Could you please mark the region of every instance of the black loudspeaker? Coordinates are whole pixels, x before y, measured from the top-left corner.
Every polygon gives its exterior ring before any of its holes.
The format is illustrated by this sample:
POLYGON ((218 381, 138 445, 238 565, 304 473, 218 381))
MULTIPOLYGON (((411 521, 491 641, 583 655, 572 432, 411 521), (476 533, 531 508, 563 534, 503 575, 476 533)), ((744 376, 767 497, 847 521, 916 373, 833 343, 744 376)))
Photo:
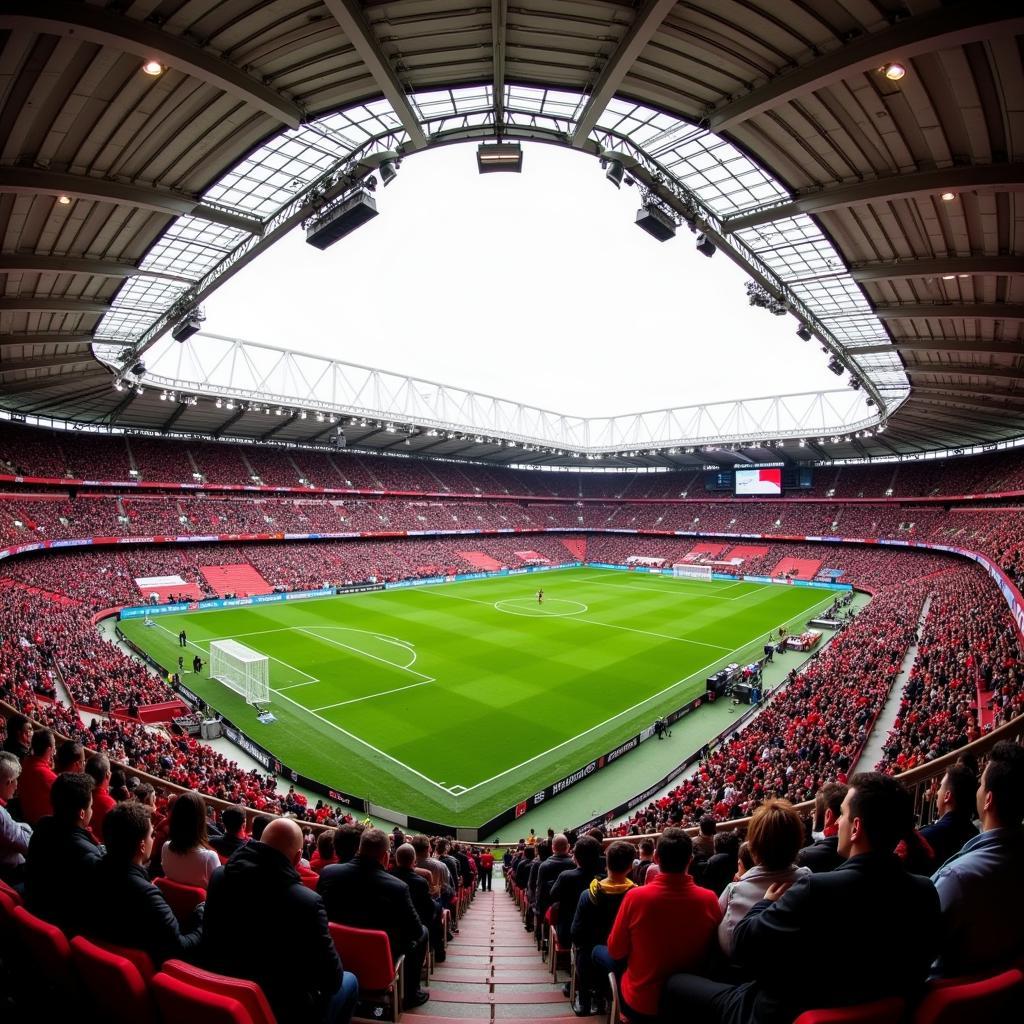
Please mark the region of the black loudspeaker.
POLYGON ((675 236, 676 228, 675 224, 671 217, 657 206, 646 206, 637 211, 635 223, 659 241, 665 241, 675 236))
POLYGON ((359 190, 309 225, 306 232, 306 242, 321 250, 325 249, 371 219, 378 215, 376 204, 372 196, 367 192, 359 190))

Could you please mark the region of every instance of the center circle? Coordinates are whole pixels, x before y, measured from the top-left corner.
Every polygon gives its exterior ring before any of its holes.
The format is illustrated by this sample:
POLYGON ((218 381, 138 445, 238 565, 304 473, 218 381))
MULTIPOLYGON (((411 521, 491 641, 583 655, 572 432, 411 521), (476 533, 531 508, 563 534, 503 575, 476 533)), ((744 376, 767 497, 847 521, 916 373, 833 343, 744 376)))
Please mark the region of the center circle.
POLYGON ((587 605, 581 602, 565 599, 545 598, 542 604, 538 603, 534 598, 525 598, 502 599, 494 603, 495 609, 504 613, 529 617, 568 617, 586 613, 589 609, 587 605), (548 606, 556 606, 556 610, 550 610, 548 606))

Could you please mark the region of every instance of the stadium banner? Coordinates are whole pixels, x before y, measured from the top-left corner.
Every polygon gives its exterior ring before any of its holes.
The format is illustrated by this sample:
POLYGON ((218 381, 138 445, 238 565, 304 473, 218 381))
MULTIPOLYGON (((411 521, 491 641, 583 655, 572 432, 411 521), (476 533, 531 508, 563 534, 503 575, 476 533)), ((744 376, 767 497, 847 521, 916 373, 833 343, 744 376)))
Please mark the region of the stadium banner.
POLYGON ((514 569, 505 568, 500 570, 479 572, 442 576, 434 576, 417 579, 403 580, 384 584, 382 589, 389 590, 481 579, 548 571, 569 568, 578 568, 583 563, 575 562, 567 562, 555 565, 531 566, 514 569))
MULTIPOLYGON (((752 707, 742 715, 703 747, 690 755, 656 782, 650 785, 642 792, 610 809, 602 814, 576 826, 573 831, 580 834, 593 827, 603 826, 648 802, 652 797, 679 777, 692 765, 741 726, 757 711, 759 707, 752 707)), ((687 706, 677 717, 681 717, 693 709, 687 706)), ((690 704, 699 706, 702 702, 699 698, 690 704)), ((676 720, 671 716, 666 716, 669 722, 676 720)))
MULTIPOLYGON (((504 811, 479 827, 477 831, 478 841, 482 841, 495 830, 520 817, 529 810, 560 794, 613 763, 636 748, 655 733, 652 724, 620 743, 613 749, 589 762, 573 772, 532 795, 527 799, 504 811)), ((701 695, 665 716, 665 720, 671 724, 703 705, 706 699, 701 695)), ((685 769, 685 764, 676 774, 685 769)))
POLYGON ((337 595, 359 593, 383 591, 385 587, 383 583, 368 583, 366 584, 350 584, 337 586, 335 589, 337 595))
POLYGON ((133 606, 120 609, 118 616, 119 620, 133 619, 173 614, 179 614, 187 612, 193 607, 193 603, 185 602, 176 602, 171 604, 157 605, 133 606))
MULTIPOLYGON (((147 605, 122 608, 119 614, 119 619, 133 619, 171 614, 269 604, 331 596, 337 594, 337 588, 329 586, 313 590, 293 591, 259 595, 241 598, 223 598, 207 599, 197 602, 179 602, 167 605, 147 605)), ((369 585, 363 589, 379 589, 379 585, 369 585)))

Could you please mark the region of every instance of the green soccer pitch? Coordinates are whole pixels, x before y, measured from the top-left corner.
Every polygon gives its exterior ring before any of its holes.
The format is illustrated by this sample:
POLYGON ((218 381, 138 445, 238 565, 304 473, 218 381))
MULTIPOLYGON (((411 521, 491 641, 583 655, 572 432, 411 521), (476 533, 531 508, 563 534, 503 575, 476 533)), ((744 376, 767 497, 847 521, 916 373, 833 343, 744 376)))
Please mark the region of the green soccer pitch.
POLYGON ((269 657, 273 723, 262 726, 241 697, 206 674, 183 673, 184 683, 294 770, 387 807, 454 825, 478 825, 608 750, 654 720, 704 692, 706 677, 724 664, 754 660, 768 634, 784 623, 799 630, 813 613, 831 603, 835 592, 811 588, 688 579, 582 568, 243 608, 154 617, 153 628, 136 619, 120 623, 125 635, 170 669, 183 654, 187 671, 197 651, 207 663, 210 640, 231 638, 269 657), (189 649, 178 648, 179 630, 187 632, 189 649))

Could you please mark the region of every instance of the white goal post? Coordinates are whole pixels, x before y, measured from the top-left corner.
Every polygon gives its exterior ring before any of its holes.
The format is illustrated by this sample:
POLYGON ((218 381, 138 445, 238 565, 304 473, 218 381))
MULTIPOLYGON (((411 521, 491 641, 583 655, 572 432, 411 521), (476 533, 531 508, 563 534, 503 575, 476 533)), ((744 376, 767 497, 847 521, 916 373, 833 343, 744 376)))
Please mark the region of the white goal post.
POLYGON ((695 578, 711 580, 713 570, 711 566, 690 564, 674 564, 672 568, 674 577, 683 578, 695 578))
POLYGON ((270 703, 269 674, 269 657, 232 640, 217 640, 210 643, 210 676, 242 695, 250 705, 270 703))

